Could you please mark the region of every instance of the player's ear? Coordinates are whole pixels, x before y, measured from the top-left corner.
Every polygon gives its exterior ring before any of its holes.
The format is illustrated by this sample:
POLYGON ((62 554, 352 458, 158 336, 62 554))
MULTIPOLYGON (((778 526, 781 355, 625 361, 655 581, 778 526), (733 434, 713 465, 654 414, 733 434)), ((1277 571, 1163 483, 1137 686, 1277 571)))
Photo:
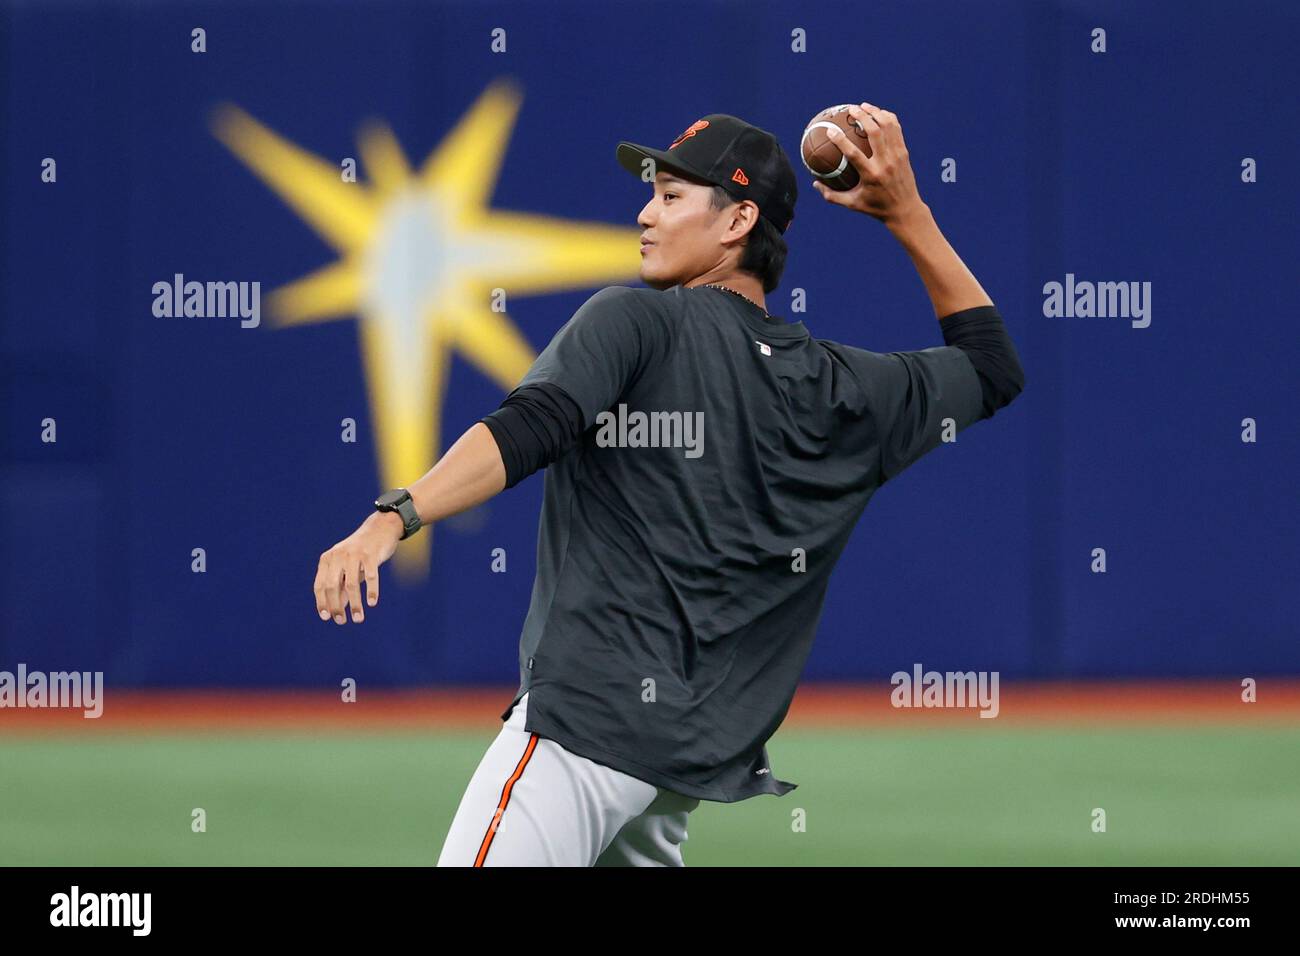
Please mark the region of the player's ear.
POLYGON ((750 233, 757 225, 759 213, 758 207, 750 200, 746 200, 738 204, 734 212, 741 232, 750 233))

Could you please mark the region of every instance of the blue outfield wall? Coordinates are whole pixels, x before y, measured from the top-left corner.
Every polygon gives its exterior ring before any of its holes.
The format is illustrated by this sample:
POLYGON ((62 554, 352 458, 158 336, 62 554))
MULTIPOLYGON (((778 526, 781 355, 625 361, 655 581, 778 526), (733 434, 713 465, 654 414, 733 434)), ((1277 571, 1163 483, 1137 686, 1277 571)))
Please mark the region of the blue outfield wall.
MULTIPOLYGON (((598 287, 636 284, 635 219, 650 190, 614 163, 620 138, 664 146, 702 114, 731 112, 777 133, 793 158, 804 123, 822 106, 865 99, 899 114, 923 199, 1005 317, 1026 368, 1027 389, 1013 405, 922 460, 872 500, 834 576, 807 679, 876 679, 910 667, 1000 670, 1005 678, 1252 676, 1300 672, 1296 617, 1297 331, 1296 57, 1300 9, 1293 3, 1022 2, 812 3, 476 3, 10 4, 3 7, 0 401, 0 567, 8 589, 0 624, 0 668, 103 670, 113 686, 362 686, 515 681, 517 641, 532 583, 541 476, 415 539, 408 564, 386 566, 381 605, 358 627, 318 622, 310 589, 319 553, 355 528, 378 490, 415 479, 423 445, 443 447, 500 401, 517 370, 598 287), (465 198, 477 171, 483 208, 519 246, 480 255, 469 322, 493 287, 506 289, 506 308, 479 355, 450 350, 440 387, 430 386, 438 355, 421 333, 454 328, 459 255, 474 257, 467 237, 418 212, 432 185, 465 198), (261 283, 261 321, 158 315, 155 286, 180 274, 188 281, 261 283), (1049 283, 1136 283, 1146 315, 1048 315, 1049 283), (561 239, 582 226, 598 251, 595 279, 561 239), (321 282, 300 296, 276 319, 275 294, 315 275, 321 282), (509 271, 530 255, 545 262, 531 286, 509 271), (457 129, 465 152, 420 178, 430 157, 447 157, 457 129), (492 572, 493 549, 505 549, 506 573, 492 572), (535 234, 508 217, 542 217, 535 234)), ((943 344, 927 295, 906 254, 879 223, 824 203, 803 171, 786 275, 768 308, 791 317, 798 289, 813 335, 888 352, 943 344)))

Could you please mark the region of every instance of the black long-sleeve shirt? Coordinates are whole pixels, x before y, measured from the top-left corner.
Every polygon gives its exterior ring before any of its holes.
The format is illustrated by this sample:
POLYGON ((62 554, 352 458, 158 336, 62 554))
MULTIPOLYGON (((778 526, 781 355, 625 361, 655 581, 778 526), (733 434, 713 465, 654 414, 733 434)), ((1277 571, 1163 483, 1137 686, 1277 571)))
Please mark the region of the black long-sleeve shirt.
POLYGON ((832 570, 874 491, 951 436, 990 415, 1023 388, 1023 373, 994 309, 976 309, 943 318, 944 347, 882 354, 811 337, 802 322, 768 322, 759 308, 726 290, 676 287, 665 291, 611 287, 594 294, 559 331, 500 409, 483 419, 500 445, 510 484, 547 463, 538 543, 536 580, 519 647, 520 686, 503 719, 528 692, 526 729, 586 758, 686 796, 731 803, 761 793, 785 794, 797 785, 777 777, 764 747, 789 708, 817 626, 832 570))

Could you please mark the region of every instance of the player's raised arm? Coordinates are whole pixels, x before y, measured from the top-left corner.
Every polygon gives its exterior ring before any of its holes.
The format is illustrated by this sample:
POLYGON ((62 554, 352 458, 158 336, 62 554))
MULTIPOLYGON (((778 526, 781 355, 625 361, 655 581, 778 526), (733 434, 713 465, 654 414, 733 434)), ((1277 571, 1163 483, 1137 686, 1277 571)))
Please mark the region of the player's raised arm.
POLYGON ((993 304, 987 294, 944 237, 929 208, 920 197, 897 115, 867 103, 849 107, 849 114, 866 133, 871 153, 870 157, 837 128, 829 130, 831 139, 859 172, 859 183, 851 189, 837 192, 816 179, 813 186, 829 202, 870 215, 885 224, 908 252, 927 290, 938 319, 969 309, 993 304))
POLYGON ((1025 378, 1017 351, 993 302, 941 233, 931 211, 919 194, 898 120, 894 113, 865 103, 847 108, 855 124, 865 132, 870 155, 836 127, 827 134, 858 172, 859 182, 848 190, 834 190, 816 179, 813 186, 829 202, 870 215, 885 224, 908 252, 929 294, 944 337, 945 347, 873 356, 870 374, 878 423, 886 437, 882 451, 882 476, 888 480, 938 444, 945 421, 959 429, 992 415, 1022 392, 1025 378))

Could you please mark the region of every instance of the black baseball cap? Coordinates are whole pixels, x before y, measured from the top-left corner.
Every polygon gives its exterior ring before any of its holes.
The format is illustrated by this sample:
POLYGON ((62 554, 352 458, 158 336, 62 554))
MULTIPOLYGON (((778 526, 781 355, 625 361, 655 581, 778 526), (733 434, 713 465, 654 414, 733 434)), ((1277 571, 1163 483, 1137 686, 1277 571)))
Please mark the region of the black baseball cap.
POLYGON ((793 219, 797 193, 795 174, 787 156, 774 134, 727 114, 710 114, 695 121, 665 150, 620 141, 615 154, 621 166, 641 178, 645 157, 654 160, 656 171, 676 172, 722 187, 737 201, 752 200, 763 215, 783 234, 793 219))

